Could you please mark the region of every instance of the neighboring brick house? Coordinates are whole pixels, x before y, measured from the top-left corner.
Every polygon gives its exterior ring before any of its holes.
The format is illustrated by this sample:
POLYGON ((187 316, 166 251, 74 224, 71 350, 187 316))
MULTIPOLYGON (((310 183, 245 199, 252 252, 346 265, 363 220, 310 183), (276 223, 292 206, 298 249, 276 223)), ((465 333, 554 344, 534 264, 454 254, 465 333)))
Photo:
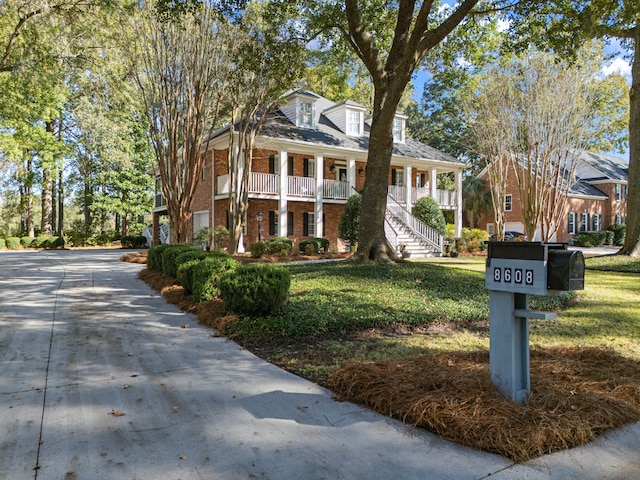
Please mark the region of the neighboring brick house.
MULTIPOLYGON (((582 231, 600 231, 613 224, 625 224, 627 214, 628 162, 618 157, 584 151, 577 160, 575 182, 571 187, 565 208, 562 225, 558 226, 554 241, 566 243, 570 243, 575 235, 582 231)), ((520 200, 513 171, 507 181, 507 193, 504 199, 506 223, 505 230, 510 231, 524 232, 521 213, 520 200)), ((485 229, 490 235, 496 232, 492 211, 480 219, 479 228, 485 229)), ((538 232, 534 240, 540 240, 538 232)))
MULTIPOLYGON (((349 100, 338 104, 306 90, 293 90, 284 96, 279 108, 272 113, 255 144, 249 192, 249 203, 241 249, 254 242, 278 236, 291 238, 295 244, 306 238, 325 237, 330 241, 331 248, 341 248, 337 228, 341 213, 348 198, 363 187, 365 181, 369 126, 364 107, 349 100), (262 220, 259 225, 257 217, 260 211, 262 220)), ((456 229, 460 233, 462 221, 461 178, 465 165, 456 159, 406 136, 406 116, 397 113, 394 123, 394 147, 389 176, 389 202, 397 202, 410 211, 418 198, 428 195, 436 199, 441 208, 455 211, 456 229), (456 181, 456 191, 440 191, 436 185, 437 174, 453 173, 456 181)), ((213 134, 192 205, 194 232, 204 227, 226 225, 229 189, 228 152, 229 128, 213 134)), ((162 197, 158 193, 154 213, 155 223, 166 211, 162 197)))

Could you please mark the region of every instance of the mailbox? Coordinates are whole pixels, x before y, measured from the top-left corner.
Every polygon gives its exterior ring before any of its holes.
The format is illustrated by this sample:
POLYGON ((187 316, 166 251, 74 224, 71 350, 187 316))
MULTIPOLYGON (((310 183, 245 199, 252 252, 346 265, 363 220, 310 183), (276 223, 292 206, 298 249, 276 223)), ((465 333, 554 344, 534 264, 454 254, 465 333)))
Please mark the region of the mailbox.
POLYGON ((585 261, 581 251, 555 250, 551 250, 548 252, 547 271, 547 281, 549 290, 563 291, 576 290, 584 290, 585 261))
POLYGON ((490 370, 491 380, 501 394, 513 401, 524 403, 530 392, 529 341, 529 319, 539 319, 548 320, 556 317, 555 313, 529 310, 528 294, 552 295, 560 291, 583 289, 585 264, 582 253, 578 251, 569 251, 566 244, 533 242, 494 242, 488 243, 488 254, 486 266, 485 286, 489 291, 490 370))
POLYGON ((584 259, 580 251, 567 251, 567 244, 532 242, 489 242, 485 286, 488 290, 526 294, 545 295, 551 295, 558 291, 577 290, 584 288, 584 259))

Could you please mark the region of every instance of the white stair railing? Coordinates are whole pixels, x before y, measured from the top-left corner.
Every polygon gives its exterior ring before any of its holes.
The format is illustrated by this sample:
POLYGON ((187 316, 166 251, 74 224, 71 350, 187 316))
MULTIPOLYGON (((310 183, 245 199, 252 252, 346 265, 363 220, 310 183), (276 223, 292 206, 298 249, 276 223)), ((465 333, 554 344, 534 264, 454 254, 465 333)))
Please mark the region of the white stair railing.
POLYGON ((434 229, 426 225, 415 217, 389 195, 387 197, 387 214, 391 216, 408 228, 413 234, 422 240, 428 245, 437 249, 442 253, 443 247, 443 237, 434 229))

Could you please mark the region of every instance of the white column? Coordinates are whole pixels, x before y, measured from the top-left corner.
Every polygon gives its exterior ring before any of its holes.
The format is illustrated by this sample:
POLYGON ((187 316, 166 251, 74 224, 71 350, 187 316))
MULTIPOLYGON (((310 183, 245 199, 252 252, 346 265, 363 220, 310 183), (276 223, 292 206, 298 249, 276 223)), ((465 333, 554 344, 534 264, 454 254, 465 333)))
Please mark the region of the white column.
POLYGON ((287 237, 288 221, 287 209, 288 181, 288 151, 280 151, 279 166, 280 183, 279 206, 278 208, 279 212, 279 229, 278 236, 283 237, 287 237))
POLYGON ((462 171, 455 171, 455 193, 456 197, 455 218, 455 237, 458 238, 461 236, 462 224, 462 171))
POLYGON ((315 174, 316 180, 316 196, 315 205, 316 237, 322 237, 323 227, 323 191, 324 169, 324 162, 323 155, 319 154, 316 157, 316 170, 315 174))
POLYGON ((356 187, 356 162, 354 157, 348 157, 347 160, 348 170, 349 186, 350 190, 349 195, 350 196, 356 193, 355 189, 356 187))
POLYGON ((407 210, 411 213, 412 204, 412 200, 411 202, 412 194, 411 196, 413 186, 411 181, 412 175, 412 165, 407 165, 404 170, 405 178, 404 177, 405 193, 405 201, 407 210))
POLYGON ((430 195, 433 199, 437 201, 437 172, 436 168, 432 168, 430 171, 429 177, 430 195))

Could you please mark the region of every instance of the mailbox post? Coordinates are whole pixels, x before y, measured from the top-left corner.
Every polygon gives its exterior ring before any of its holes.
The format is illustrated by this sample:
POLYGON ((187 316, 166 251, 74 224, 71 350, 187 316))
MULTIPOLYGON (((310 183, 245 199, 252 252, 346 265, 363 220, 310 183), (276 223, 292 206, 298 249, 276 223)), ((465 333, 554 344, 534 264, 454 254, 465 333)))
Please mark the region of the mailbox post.
POLYGON ((550 295, 569 290, 580 290, 584 288, 584 259, 580 251, 567 251, 567 244, 560 244, 533 242, 489 242, 486 266, 485 286, 489 291, 490 331, 490 367, 491 381, 502 395, 517 403, 524 403, 530 392, 529 343, 529 319, 537 319, 548 320, 556 317, 555 313, 529 310, 529 295, 550 295))

